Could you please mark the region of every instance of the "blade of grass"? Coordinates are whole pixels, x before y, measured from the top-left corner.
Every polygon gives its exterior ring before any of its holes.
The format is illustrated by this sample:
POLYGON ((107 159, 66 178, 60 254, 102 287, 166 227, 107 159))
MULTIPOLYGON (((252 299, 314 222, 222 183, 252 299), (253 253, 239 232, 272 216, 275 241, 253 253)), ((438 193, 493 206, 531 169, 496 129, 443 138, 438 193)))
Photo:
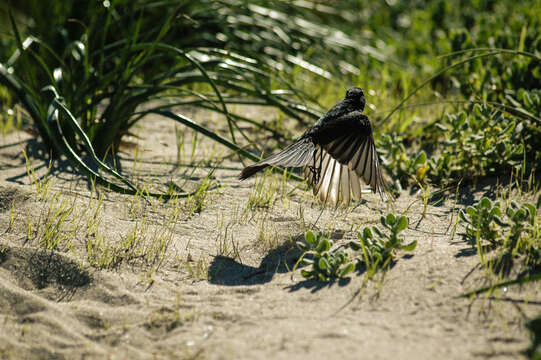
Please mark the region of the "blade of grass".
POLYGON ((491 52, 487 53, 473 56, 450 65, 439 71, 437 73, 425 80, 411 92, 403 99, 402 99, 400 103, 394 107, 391 111, 381 122, 386 123, 391 116, 398 110, 402 108, 403 104, 407 102, 411 97, 426 85, 436 78, 440 76, 446 72, 452 69, 477 59, 499 54, 497 52, 491 52))
POLYGON ((48 87, 43 90, 53 92, 54 96, 49 107, 48 122, 56 122, 61 138, 67 151, 65 154, 70 156, 73 162, 82 171, 88 176, 95 178, 101 184, 121 193, 134 195, 137 194, 146 194, 152 197, 166 198, 179 197, 186 197, 191 196, 196 192, 190 193, 177 193, 173 194, 159 193, 154 193, 140 190, 126 178, 100 160, 97 156, 88 138, 76 120, 68 109, 59 101, 59 97, 56 91, 53 87, 48 87), (120 180, 127 188, 122 187, 115 184, 103 177, 97 172, 88 167, 86 164, 74 150, 66 139, 62 134, 62 127, 59 120, 59 110, 70 120, 69 124, 73 127, 77 134, 83 141, 92 159, 102 170, 120 180))
POLYGON ((530 276, 502 282, 475 290, 459 295, 459 297, 468 297, 481 294, 495 289, 512 285, 528 283, 529 282, 537 281, 541 280, 541 274, 536 274, 531 276, 530 276))

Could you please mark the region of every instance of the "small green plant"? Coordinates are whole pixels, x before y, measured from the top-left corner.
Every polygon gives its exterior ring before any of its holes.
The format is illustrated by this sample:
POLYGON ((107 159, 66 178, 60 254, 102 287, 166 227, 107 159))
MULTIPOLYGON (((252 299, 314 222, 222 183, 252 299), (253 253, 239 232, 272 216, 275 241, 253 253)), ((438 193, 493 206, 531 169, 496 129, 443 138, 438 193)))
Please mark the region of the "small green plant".
POLYGON ((205 177, 196 191, 190 196, 188 198, 186 202, 186 206, 188 211, 188 217, 190 217, 201 212, 206 205, 208 201, 207 197, 210 191, 214 189, 218 186, 215 180, 212 180, 213 170, 209 175, 205 177))
POLYGON ((88 235, 85 240, 86 244, 86 259, 91 266, 101 269, 115 269, 124 264, 128 264, 132 265, 136 264, 148 269, 148 275, 150 275, 158 270, 169 257, 168 249, 173 239, 175 232, 175 221, 179 218, 173 217, 151 231, 148 220, 144 218, 136 223, 134 227, 125 233, 120 235, 118 241, 111 242, 106 239, 103 234, 99 233, 88 235))
POLYGON ((255 209, 260 208, 271 208, 274 204, 279 187, 278 181, 272 176, 272 169, 268 169, 264 171, 263 175, 256 178, 254 185, 248 199, 246 207, 246 211, 255 209))
POLYGON ((41 246, 49 250, 54 250, 65 241, 69 248, 70 241, 70 231, 66 229, 68 216, 72 214, 74 207, 74 203, 70 203, 65 199, 60 201, 58 192, 50 201, 48 209, 45 214, 40 214, 40 220, 43 215, 43 222, 36 225, 36 230, 40 232, 39 237, 39 242, 41 246))
POLYGON ((452 114, 447 114, 443 117, 442 121, 435 125, 434 134, 442 133, 433 145, 439 154, 433 157, 429 163, 431 179, 439 182, 451 179, 470 178, 501 174, 521 165, 524 157, 524 146, 521 122, 519 118, 511 116, 487 104, 475 104, 467 107, 465 111, 452 114))
POLYGON ((264 251, 270 251, 278 247, 280 243, 278 232, 276 225, 269 221, 269 213, 265 211, 260 211, 258 215, 259 218, 257 228, 257 246, 261 247, 264 251))
POLYGON ((397 251, 414 251, 418 241, 413 241, 408 244, 404 244, 404 238, 399 234, 408 226, 408 218, 403 215, 397 216, 389 214, 385 217, 381 216, 381 223, 385 230, 380 230, 377 226, 365 227, 363 231, 357 234, 358 240, 352 240, 348 244, 332 250, 333 242, 328 235, 320 232, 315 234, 310 231, 306 232, 305 242, 297 242, 297 246, 303 253, 299 261, 300 264, 311 266, 308 270, 303 269, 301 272, 302 276, 309 279, 314 278, 323 282, 328 282, 335 279, 344 278, 357 268, 367 270, 367 279, 372 278, 378 269, 385 270, 396 258, 397 251))
POLYGON ((189 275, 193 278, 197 280, 208 280, 208 268, 209 266, 205 258, 201 257, 196 261, 189 255, 187 260, 182 262, 185 266, 187 270, 189 275))
POLYGON ((355 263, 350 261, 348 253, 342 248, 331 250, 333 242, 328 235, 320 232, 315 234, 308 230, 305 235, 305 239, 306 243, 301 242, 297 242, 298 248, 304 252, 301 265, 311 265, 311 270, 301 270, 302 276, 308 279, 313 278, 323 282, 327 282, 339 278, 344 278, 355 269, 355 263), (307 254, 311 254, 313 258, 304 258, 307 254))
POLYGON ((493 202, 485 196, 474 206, 468 206, 465 211, 461 210, 458 217, 466 226, 465 236, 472 244, 476 246, 482 261, 484 262, 483 242, 488 242, 491 247, 499 250, 499 258, 514 258, 521 255, 525 255, 524 264, 530 268, 534 268, 540 264, 541 248, 541 224, 537 210, 541 207, 541 195, 538 200, 536 205, 527 202, 520 204, 512 200, 504 209, 499 202, 493 202))
POLYGON ((235 222, 229 222, 225 223, 225 218, 222 213, 217 219, 218 230, 215 238, 216 250, 216 256, 231 257, 229 258, 238 259, 242 263, 241 256, 241 249, 239 243, 239 241, 235 235, 234 227, 237 225, 235 222))
POLYGON ((402 215, 396 216, 391 213, 386 216, 382 216, 380 221, 385 230, 381 231, 377 226, 365 227, 362 232, 357 233, 358 241, 354 240, 349 243, 350 248, 356 251, 361 250, 361 254, 357 257, 358 262, 366 267, 367 271, 367 278, 372 278, 378 269, 386 269, 396 258, 396 254, 399 250, 406 251, 413 251, 417 245, 416 240, 404 245, 404 237, 399 234, 408 227, 408 220, 406 216, 402 215))
POLYGON ((27 229, 26 234, 28 241, 37 243, 41 247, 48 250, 66 251, 71 248, 71 244, 77 229, 73 227, 73 219, 76 208, 75 202, 63 197, 58 192, 52 193, 45 203, 40 197, 45 194, 43 192, 36 195, 43 201, 40 205, 40 212, 38 216, 27 216, 25 220, 27 229))
POLYGON ((391 173, 394 179, 397 179, 396 184, 398 192, 412 183, 424 184, 426 180, 426 174, 429 169, 426 153, 422 150, 416 154, 408 154, 405 147, 403 136, 396 134, 391 135, 383 135, 378 142, 378 148, 385 159, 384 164, 391 173))
POLYGON ((52 161, 49 161, 49 163, 46 174, 43 176, 39 176, 37 175, 25 150, 23 148, 23 154, 25 161, 27 175, 31 184, 35 185, 35 190, 40 200, 46 200, 49 196, 49 191, 51 187, 50 180, 50 174, 52 166, 52 161))
POLYGON ((468 206, 465 211, 461 210, 459 213, 459 218, 467 224, 466 233, 466 238, 473 244, 478 244, 480 239, 488 241, 493 244, 496 244, 500 236, 498 229, 498 224, 504 223, 501 219, 502 214, 501 207, 499 202, 493 202, 485 196, 474 206, 468 206))

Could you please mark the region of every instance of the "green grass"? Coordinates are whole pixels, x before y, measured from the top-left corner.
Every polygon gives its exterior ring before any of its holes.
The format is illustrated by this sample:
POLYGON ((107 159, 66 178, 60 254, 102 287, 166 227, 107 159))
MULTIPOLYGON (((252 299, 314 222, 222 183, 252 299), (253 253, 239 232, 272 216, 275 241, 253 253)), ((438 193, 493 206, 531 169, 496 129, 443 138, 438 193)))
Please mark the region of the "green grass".
MULTIPOLYGON (((205 195, 197 195, 197 200, 174 198, 164 206, 163 202, 149 203, 144 194, 132 195, 124 208, 125 214, 118 213, 116 221, 121 222, 116 231, 105 225, 107 215, 104 208, 104 195, 93 187, 86 198, 72 189, 72 181, 69 190, 59 190, 56 185, 56 178, 49 175, 49 168, 43 176, 37 176, 33 166, 27 157, 27 173, 29 181, 34 189, 33 197, 37 202, 35 210, 24 215, 15 211, 13 203, 10 210, 10 219, 7 232, 24 231, 26 235, 25 243, 48 250, 69 253, 84 266, 89 266, 99 269, 118 269, 127 265, 138 268, 150 282, 155 273, 159 271, 164 264, 175 263, 174 253, 170 248, 178 231, 178 224, 187 209, 194 209, 195 203, 200 209, 205 195)), ((196 264, 197 274, 204 273, 204 261, 196 264)), ((194 272, 193 266, 186 264, 184 268, 188 273, 194 272)), ((197 194, 203 190, 201 186, 197 194)))
POLYGON ((271 176, 272 171, 270 169, 266 169, 261 176, 256 177, 255 181, 247 201, 246 207, 246 211, 260 208, 264 208, 268 209, 272 208, 277 197, 280 186, 276 177, 271 176))

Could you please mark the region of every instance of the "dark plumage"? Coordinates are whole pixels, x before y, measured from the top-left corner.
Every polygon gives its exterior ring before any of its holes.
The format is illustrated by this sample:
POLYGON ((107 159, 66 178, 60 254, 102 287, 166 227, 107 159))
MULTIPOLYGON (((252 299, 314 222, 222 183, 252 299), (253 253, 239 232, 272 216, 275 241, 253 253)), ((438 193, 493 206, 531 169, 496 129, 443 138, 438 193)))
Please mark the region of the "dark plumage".
POLYGON ((344 99, 338 103, 305 132, 297 141, 280 152, 252 165, 245 167, 240 174, 240 179, 244 180, 268 166, 303 167, 303 171, 308 182, 312 187, 315 195, 319 195, 322 202, 336 205, 340 201, 347 205, 352 200, 359 200, 361 196, 360 178, 372 188, 373 192, 377 192, 384 198, 386 185, 382 175, 377 153, 375 147, 370 123, 366 115, 362 114, 365 104, 365 98, 362 89, 354 87, 348 90, 344 99))

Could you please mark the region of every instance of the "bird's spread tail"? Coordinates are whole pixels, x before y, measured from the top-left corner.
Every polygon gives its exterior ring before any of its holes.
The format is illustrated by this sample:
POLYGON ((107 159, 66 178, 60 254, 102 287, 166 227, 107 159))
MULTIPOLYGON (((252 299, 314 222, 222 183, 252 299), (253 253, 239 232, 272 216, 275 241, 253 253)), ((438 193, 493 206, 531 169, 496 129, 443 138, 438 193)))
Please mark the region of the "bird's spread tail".
POLYGON ((280 152, 252 165, 245 167, 240 174, 239 179, 243 180, 250 177, 259 171, 269 166, 298 167, 304 166, 308 164, 312 158, 315 150, 315 146, 311 140, 307 138, 302 138, 280 152))
POLYGON ((239 176, 239 180, 244 180, 252 176, 261 170, 267 167, 268 166, 267 164, 263 164, 259 165, 259 162, 255 164, 251 165, 244 168, 239 176))

